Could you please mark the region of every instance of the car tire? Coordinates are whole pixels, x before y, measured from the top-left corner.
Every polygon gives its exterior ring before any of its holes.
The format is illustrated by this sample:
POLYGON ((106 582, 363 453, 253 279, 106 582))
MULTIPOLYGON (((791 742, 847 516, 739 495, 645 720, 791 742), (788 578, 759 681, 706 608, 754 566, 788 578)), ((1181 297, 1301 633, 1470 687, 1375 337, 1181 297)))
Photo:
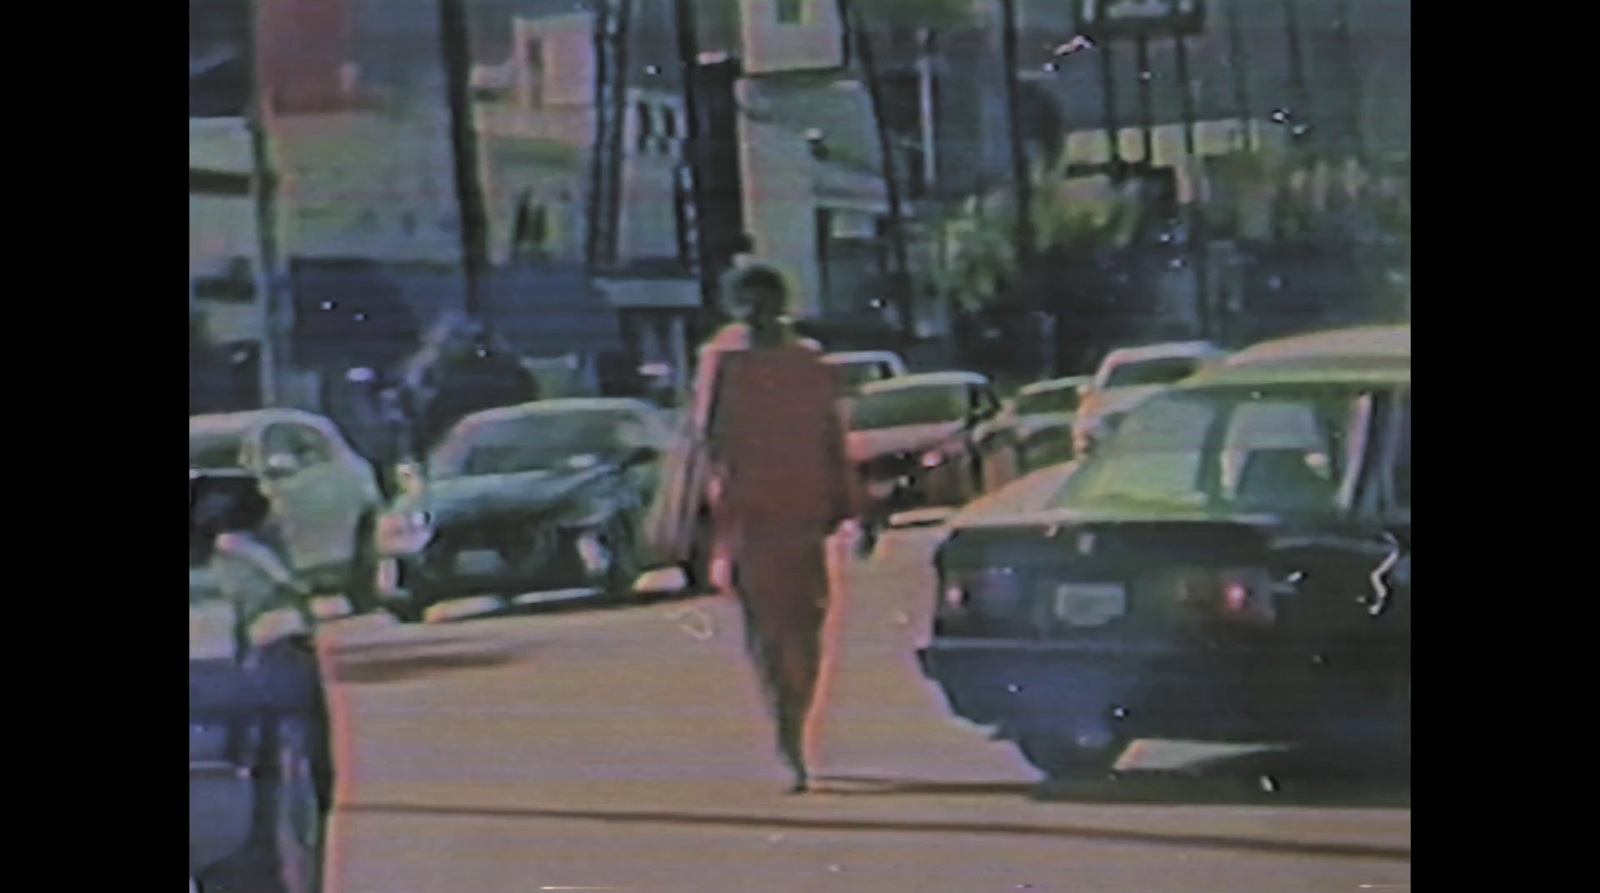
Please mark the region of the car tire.
POLYGON ((256 821, 249 844, 233 857, 201 873, 196 886, 205 893, 322 893, 329 805, 319 794, 318 752, 326 748, 312 723, 296 718, 281 720, 265 739, 262 760, 256 771, 258 791, 256 821))
POLYGON ((317 791, 316 750, 315 736, 308 725, 287 721, 279 725, 272 783, 275 790, 272 833, 273 863, 283 893, 321 893, 323 882, 327 812, 317 791))
POLYGON ((369 514, 363 516, 357 526, 352 553, 352 563, 345 595, 353 612, 358 615, 370 614, 380 609, 378 583, 379 561, 376 551, 375 534, 375 517, 369 514))
POLYGON ((634 586, 642 573, 633 519, 624 513, 618 513, 607 525, 603 535, 604 546, 611 552, 605 580, 608 598, 627 599, 633 595, 634 586))
POLYGON ((1115 747, 1093 750, 1087 750, 1058 737, 1036 733, 1018 735, 1015 742, 1023 758, 1053 781, 1085 781, 1110 778, 1114 776, 1113 766, 1121 751, 1115 747))
POLYGON ((713 556, 714 530, 709 513, 701 511, 695 518, 686 571, 690 588, 697 592, 705 592, 711 590, 713 586, 711 567, 713 556))

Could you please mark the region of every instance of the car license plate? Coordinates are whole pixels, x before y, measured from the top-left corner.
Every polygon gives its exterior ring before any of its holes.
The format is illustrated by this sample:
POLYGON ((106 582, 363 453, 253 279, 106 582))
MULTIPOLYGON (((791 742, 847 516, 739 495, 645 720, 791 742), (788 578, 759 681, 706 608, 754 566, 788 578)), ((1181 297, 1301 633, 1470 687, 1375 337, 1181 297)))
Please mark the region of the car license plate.
POLYGON ((1057 587, 1055 593, 1055 616, 1063 622, 1076 627, 1093 627, 1102 626, 1124 616, 1127 610, 1126 586, 1119 584, 1065 584, 1057 587))

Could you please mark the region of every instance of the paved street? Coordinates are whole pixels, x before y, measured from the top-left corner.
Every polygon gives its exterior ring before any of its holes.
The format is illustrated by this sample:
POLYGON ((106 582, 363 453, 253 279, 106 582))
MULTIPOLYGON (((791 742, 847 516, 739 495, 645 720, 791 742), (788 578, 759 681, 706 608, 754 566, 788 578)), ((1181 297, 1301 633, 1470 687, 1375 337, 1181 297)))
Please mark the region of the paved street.
POLYGON ((915 530, 887 537, 879 560, 847 567, 846 602, 834 618, 841 649, 817 749, 823 793, 789 798, 752 677, 743 659, 737 611, 716 598, 631 608, 401 628, 361 619, 335 624, 324 637, 338 723, 341 777, 330 859, 332 893, 530 893, 542 890, 608 890, 644 893, 980 893, 1006 891, 1097 893, 1270 893, 1409 889, 1410 808, 1308 807, 1262 797, 1228 802, 1179 785, 1179 802, 1156 804, 1094 800, 1038 802, 1026 798, 1035 774, 1009 748, 948 717, 936 692, 922 682, 912 658, 913 636, 923 626, 931 589, 925 570, 932 532, 915 530))

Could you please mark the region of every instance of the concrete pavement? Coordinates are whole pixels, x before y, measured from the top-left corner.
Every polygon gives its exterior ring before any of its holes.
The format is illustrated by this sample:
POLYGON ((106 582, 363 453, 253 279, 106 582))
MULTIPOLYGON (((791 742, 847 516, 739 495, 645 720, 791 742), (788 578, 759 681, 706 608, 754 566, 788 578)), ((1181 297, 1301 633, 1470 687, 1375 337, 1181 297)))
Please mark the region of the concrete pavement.
POLYGON ((839 652, 816 748, 822 794, 788 798, 754 680, 744 658, 736 608, 718 599, 587 613, 401 627, 361 618, 332 625, 325 636, 341 763, 330 873, 334 893, 411 893, 593 889, 695 893, 1075 891, 1205 893, 1406 889, 1409 884, 1410 809, 1317 808, 1178 786, 1161 805, 1094 798, 1040 804, 1025 797, 1037 775, 1007 747, 948 717, 938 696, 919 677, 910 651, 933 599, 925 564, 935 531, 891 533, 874 561, 846 566, 846 600, 835 617, 839 652))

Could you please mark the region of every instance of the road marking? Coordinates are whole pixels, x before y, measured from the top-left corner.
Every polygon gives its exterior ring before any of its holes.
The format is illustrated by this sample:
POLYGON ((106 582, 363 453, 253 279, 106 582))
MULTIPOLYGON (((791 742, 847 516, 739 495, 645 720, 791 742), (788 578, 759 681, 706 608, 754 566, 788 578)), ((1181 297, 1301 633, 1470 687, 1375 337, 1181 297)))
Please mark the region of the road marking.
POLYGON ((699 641, 705 641, 715 637, 715 625, 713 619, 701 609, 695 608, 690 608, 676 611, 667 615, 667 619, 676 621, 685 633, 699 641))

